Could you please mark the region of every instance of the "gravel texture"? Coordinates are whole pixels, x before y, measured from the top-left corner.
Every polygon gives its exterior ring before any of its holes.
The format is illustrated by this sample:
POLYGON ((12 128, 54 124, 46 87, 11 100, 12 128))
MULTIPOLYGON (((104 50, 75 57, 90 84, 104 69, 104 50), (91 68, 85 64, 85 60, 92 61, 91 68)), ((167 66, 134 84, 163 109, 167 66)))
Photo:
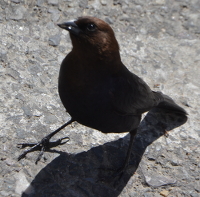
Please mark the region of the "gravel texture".
POLYGON ((0 118, 0 196, 27 197, 123 197, 158 197, 162 196, 175 197, 200 197, 200 111, 199 107, 200 93, 200 0, 109 0, 29 0, 0 0, 0 118), (113 27, 120 45, 121 56, 124 63, 130 70, 144 79, 152 89, 160 91, 173 97, 175 101, 187 110, 189 117, 187 123, 183 124, 184 120, 176 117, 168 117, 158 111, 150 111, 142 122, 134 144, 130 165, 120 181, 110 179, 114 172, 106 168, 119 168, 124 159, 128 145, 129 135, 125 134, 104 134, 100 132, 76 123, 64 129, 55 136, 56 139, 66 136, 70 136, 70 140, 67 144, 55 148, 55 152, 46 154, 36 166, 34 162, 39 152, 32 153, 18 163, 17 158, 22 151, 17 147, 17 143, 26 142, 37 142, 43 137, 63 124, 70 118, 62 105, 58 95, 57 86, 59 67, 63 58, 71 49, 71 43, 67 32, 57 27, 56 23, 68 21, 83 15, 89 15, 98 17, 106 21, 113 27), (170 130, 167 134, 164 130, 170 130))

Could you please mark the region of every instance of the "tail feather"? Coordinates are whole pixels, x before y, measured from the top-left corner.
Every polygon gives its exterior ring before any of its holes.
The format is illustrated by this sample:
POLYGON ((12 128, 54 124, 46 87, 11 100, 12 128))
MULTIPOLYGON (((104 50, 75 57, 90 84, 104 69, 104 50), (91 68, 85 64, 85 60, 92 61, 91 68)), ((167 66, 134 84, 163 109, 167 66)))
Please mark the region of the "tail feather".
POLYGON ((159 97, 162 97, 162 101, 156 106, 156 108, 160 108, 166 110, 170 112, 172 112, 184 115, 188 115, 188 113, 181 107, 174 102, 173 99, 166 95, 160 92, 156 92, 156 94, 159 94, 159 97))

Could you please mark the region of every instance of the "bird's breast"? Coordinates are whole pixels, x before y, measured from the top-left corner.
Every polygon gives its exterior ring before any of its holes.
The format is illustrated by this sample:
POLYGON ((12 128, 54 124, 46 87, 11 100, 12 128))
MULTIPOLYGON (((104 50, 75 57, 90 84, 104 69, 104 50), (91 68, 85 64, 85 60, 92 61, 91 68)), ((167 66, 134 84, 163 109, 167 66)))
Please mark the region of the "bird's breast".
POLYGON ((76 72, 73 72, 69 70, 64 72, 60 72, 59 81, 59 94, 62 102, 66 109, 70 114, 72 117, 85 116, 94 113, 94 111, 101 111, 98 109, 104 108, 108 105, 109 101, 109 83, 108 79, 104 78, 100 79, 98 75, 91 73, 84 72, 80 70, 76 72))
MULTIPOLYGON (((92 68, 88 69, 82 63, 77 60, 71 60, 67 58, 63 62, 61 66, 59 78, 59 94, 62 102, 67 111, 72 117, 72 118, 80 123, 89 127, 94 128, 103 132, 107 133, 114 132, 118 133, 122 132, 126 132, 130 130, 135 126, 133 122, 134 117, 128 116, 123 116, 116 112, 115 108, 113 108, 113 89, 117 89, 115 81, 116 81, 116 76, 111 75, 101 70, 93 69, 92 68), (70 62, 74 62, 70 64, 70 62)), ((120 88, 118 91, 122 90, 120 88)))

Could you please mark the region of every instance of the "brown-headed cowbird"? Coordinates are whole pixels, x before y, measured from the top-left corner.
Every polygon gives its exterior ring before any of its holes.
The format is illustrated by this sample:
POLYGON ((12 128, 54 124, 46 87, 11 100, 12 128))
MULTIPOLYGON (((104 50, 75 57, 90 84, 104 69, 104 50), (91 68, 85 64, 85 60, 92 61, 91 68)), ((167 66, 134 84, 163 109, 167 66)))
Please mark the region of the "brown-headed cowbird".
MULTIPOLYGON (((22 159, 28 152, 35 150, 41 150, 40 154, 36 162, 40 159, 43 152, 49 146, 54 146, 61 143, 62 139, 57 141, 53 144, 49 142, 50 138, 63 128, 74 121, 76 121, 84 125, 98 130, 104 133, 117 133, 130 132, 130 141, 125 161, 121 169, 124 170, 128 164, 130 156, 134 138, 141 120, 141 114, 154 108, 160 108, 182 115, 187 115, 186 111, 175 103, 171 98, 159 92, 152 91, 146 83, 139 77, 128 70, 121 61, 119 50, 119 46, 112 29, 107 23, 97 18, 85 16, 73 21, 57 25, 69 32, 73 47, 71 52, 66 56, 61 65, 59 77, 59 83, 58 87, 61 100, 68 113, 71 115, 72 119, 60 128, 44 138, 37 144, 32 144, 32 148, 22 154, 18 159, 22 159)), ((22 144, 23 147, 30 145, 30 144, 22 144)))

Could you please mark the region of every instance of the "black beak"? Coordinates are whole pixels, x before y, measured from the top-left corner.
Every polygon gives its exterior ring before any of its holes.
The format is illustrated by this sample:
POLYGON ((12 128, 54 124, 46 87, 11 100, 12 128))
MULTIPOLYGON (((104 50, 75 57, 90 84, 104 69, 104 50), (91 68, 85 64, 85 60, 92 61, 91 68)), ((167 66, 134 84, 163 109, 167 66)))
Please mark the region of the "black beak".
POLYGON ((82 31, 76 24, 75 22, 64 22, 66 23, 58 24, 57 24, 59 27, 64 29, 75 35, 79 35, 82 31))

